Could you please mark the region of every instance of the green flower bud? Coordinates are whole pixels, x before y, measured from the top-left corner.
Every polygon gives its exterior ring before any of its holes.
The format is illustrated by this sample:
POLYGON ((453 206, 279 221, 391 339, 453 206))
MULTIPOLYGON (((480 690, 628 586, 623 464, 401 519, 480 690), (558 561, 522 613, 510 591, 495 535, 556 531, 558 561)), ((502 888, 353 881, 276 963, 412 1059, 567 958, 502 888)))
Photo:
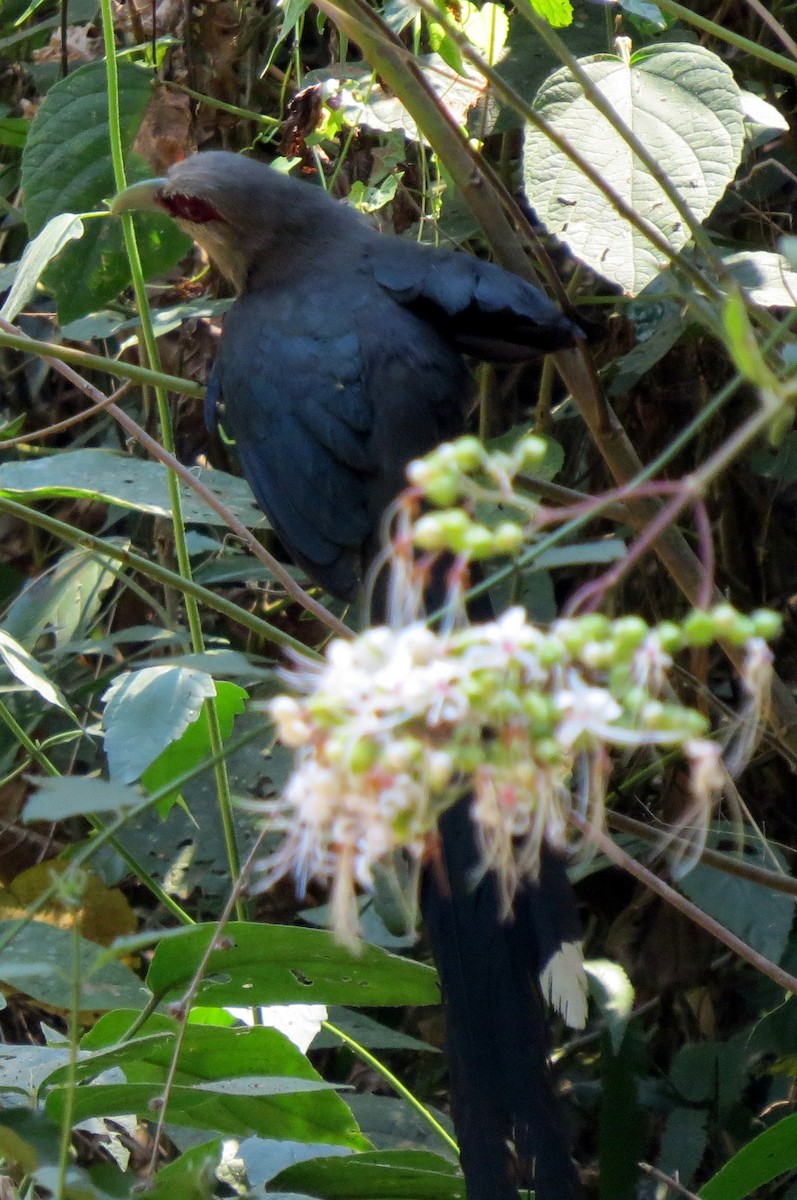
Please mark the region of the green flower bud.
POLYGON ((515 555, 523 545, 524 539, 523 529, 517 522, 503 521, 495 529, 493 535, 493 546, 495 554, 515 555))
POLYGON ((658 637, 663 650, 670 654, 677 652, 681 647, 683 641, 681 628, 676 623, 669 621, 662 621, 655 628, 658 637))
POLYGON ((715 637, 732 639, 741 615, 730 603, 724 603, 715 606, 711 611, 715 626, 715 637))
POLYGON ((490 699, 488 712, 490 717, 498 720, 517 715, 523 711, 521 699, 516 693, 507 688, 503 688, 490 699))
POLYGON ((688 614, 682 625, 683 634, 687 645, 696 647, 709 646, 716 638, 716 625, 713 612, 699 609, 695 609, 688 614))
POLYGON ((562 756, 562 749, 559 743, 556 739, 543 737, 535 741, 534 748, 534 754, 538 761, 545 765, 552 765, 559 761, 562 756))
POLYGON ((523 466, 536 466, 544 460, 547 450, 547 445, 545 440, 530 433, 519 440, 515 448, 515 452, 523 466))
POLYGON ((556 621, 554 628, 556 636, 560 639, 567 651, 572 655, 577 655, 589 638, 583 628, 581 618, 564 618, 556 621))
POLYGON ((450 445, 453 451, 452 460, 461 471, 470 472, 476 469, 481 463, 484 457, 484 449, 479 439, 473 436, 463 436, 450 445))
POLYGON ((429 480, 436 472, 425 459, 417 459, 411 461, 406 468, 406 474, 409 482, 424 491, 429 480))
POLYGON ((460 479, 456 472, 443 467, 430 476, 423 488, 424 493, 432 503, 442 508, 453 504, 460 495, 460 479))
POLYGON ((431 551, 445 549, 448 544, 445 532, 439 520, 440 513, 428 513, 419 518, 415 523, 413 529, 413 541, 418 548, 431 551))
POLYGON ((471 557, 477 559, 488 558, 495 553, 493 537, 489 529, 481 525, 473 524, 464 537, 463 551, 471 557))
POLYGON ((355 741, 349 752, 348 766, 354 773, 363 773, 375 764, 379 757, 379 749, 377 745, 371 738, 361 737, 355 741))
POLYGON ((754 623, 751 618, 744 614, 738 614, 737 619, 729 633, 728 638, 732 644, 739 646, 745 645, 751 638, 755 636, 755 628, 754 623))
POLYGON ((579 618, 580 623, 588 640, 593 641, 602 641, 607 640, 610 636, 611 625, 608 619, 604 614, 598 613, 588 613, 579 618))
POLYGON ((548 696, 536 691, 528 691, 522 697, 522 710, 528 721, 532 736, 539 736, 550 730, 554 717, 553 706, 548 696))
POLYGON ((620 657, 632 654, 646 638, 649 632, 649 626, 641 617, 634 615, 629 615, 615 620, 611 627, 611 635, 615 644, 616 652, 620 657))
POLYGON ((776 640, 781 635, 783 628, 783 620, 777 612, 767 609, 755 610, 751 615, 755 635, 769 642, 776 640))
POLYGON ((608 667, 614 660, 616 656, 615 646, 609 641, 598 641, 590 640, 583 645, 578 656, 581 662, 590 669, 594 670, 608 667))
POLYGON ((541 641, 537 650, 537 656, 540 664, 544 670, 559 665, 567 660, 568 654, 562 640, 555 634, 550 634, 541 641))

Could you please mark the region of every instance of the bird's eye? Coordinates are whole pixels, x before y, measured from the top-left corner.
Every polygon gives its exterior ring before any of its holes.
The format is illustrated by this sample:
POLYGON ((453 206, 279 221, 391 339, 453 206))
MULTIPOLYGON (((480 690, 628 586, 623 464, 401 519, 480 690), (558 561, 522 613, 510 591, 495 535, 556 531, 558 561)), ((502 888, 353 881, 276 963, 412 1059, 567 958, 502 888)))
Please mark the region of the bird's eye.
POLYGON ((221 215, 212 203, 202 197, 186 195, 177 193, 167 194, 161 192, 159 198, 172 217, 198 224, 205 224, 213 220, 222 220, 221 215))

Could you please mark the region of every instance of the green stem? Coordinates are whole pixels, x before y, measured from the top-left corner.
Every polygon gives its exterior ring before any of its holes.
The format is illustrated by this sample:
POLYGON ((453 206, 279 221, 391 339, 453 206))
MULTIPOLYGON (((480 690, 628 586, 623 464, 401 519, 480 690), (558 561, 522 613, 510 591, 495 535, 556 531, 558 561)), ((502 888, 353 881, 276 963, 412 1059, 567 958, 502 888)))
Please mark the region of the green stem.
POLYGON ((110 559, 140 573, 165 587, 176 588, 259 637, 273 644, 309 657, 322 658, 297 639, 191 579, 185 579, 161 564, 31 508, 0 493, 0 510, 28 525, 41 529, 69 544, 95 554, 102 559, 110 559))
POLYGON ((457 1143, 435 1117, 387 1067, 364 1047, 339 1028, 328 1021, 324 1021, 321 1026, 332 1033, 352 1049, 354 1053, 383 1077, 389 1084, 421 1117, 453 1152, 458 1155, 459 1151, 457 1143))
POLYGON ((73 1118, 77 1086, 78 1037, 81 993, 80 933, 77 912, 73 910, 71 972, 71 1003, 69 1035, 69 1056, 63 1090, 64 1103, 59 1140, 59 1151, 55 1194, 56 1200, 64 1200, 67 1194, 66 1188, 71 1146, 73 1118))
POLYGON ((797 63, 735 32, 731 29, 723 27, 676 2, 676 0, 656 0, 657 5, 662 11, 679 19, 741 50, 755 58, 768 63, 792 75, 797 75, 797 63))
MULTIPOLYGON (((127 186, 120 122, 120 103, 111 0, 101 0, 102 27, 105 46, 111 156, 117 193, 127 186)), ((157 371, 161 370, 158 344, 155 336, 132 216, 128 213, 122 215, 122 226, 141 325, 141 331, 148 365, 157 371)), ((223 757, 217 757, 214 769, 221 822, 231 879, 236 880, 240 875, 240 863, 232 816, 232 803, 226 763, 223 757)), ((167 475, 173 523, 173 534, 179 574, 182 578, 190 579, 192 575, 185 530, 179 481, 175 473, 170 470, 167 475)), ((155 390, 162 444, 168 453, 175 455, 175 446, 169 405, 165 390, 157 384, 155 390)), ((198 605, 194 597, 186 594, 183 599, 194 653, 202 653, 205 647, 198 605)), ((205 700, 205 710, 211 749, 215 757, 221 753, 223 742, 215 698, 205 700)), ((246 907, 240 896, 237 901, 237 914, 242 921, 246 916, 246 907)))
POLYGON ((183 94, 207 106, 251 122, 262 125, 270 129, 279 130, 281 122, 274 118, 234 105, 198 91, 183 84, 170 81, 161 81, 160 86, 183 94))
POLYGON ((28 354, 33 354, 46 359, 57 359, 87 370, 97 370, 109 375, 147 385, 160 385, 177 393, 199 399, 204 397, 205 389, 200 385, 181 378, 134 364, 112 359, 64 345, 52 343, 31 338, 21 333, 17 334, 0 329, 0 345, 28 354))

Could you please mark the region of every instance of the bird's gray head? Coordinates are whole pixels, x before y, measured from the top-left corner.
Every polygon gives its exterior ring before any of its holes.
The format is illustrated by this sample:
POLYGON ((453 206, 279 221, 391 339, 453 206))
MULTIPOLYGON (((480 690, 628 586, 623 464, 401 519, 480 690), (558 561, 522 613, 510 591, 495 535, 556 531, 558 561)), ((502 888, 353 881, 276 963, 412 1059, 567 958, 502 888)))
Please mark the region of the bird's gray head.
POLYGON ((148 180, 125 189, 112 202, 111 211, 115 213, 136 209, 165 211, 199 244, 239 292, 244 290, 255 265, 261 278, 273 271, 275 276, 301 265, 301 256, 316 254, 319 241, 333 239, 339 230, 358 220, 354 211, 332 201, 320 188, 283 175, 262 163, 223 151, 206 151, 192 156, 172 166, 165 178, 148 180))

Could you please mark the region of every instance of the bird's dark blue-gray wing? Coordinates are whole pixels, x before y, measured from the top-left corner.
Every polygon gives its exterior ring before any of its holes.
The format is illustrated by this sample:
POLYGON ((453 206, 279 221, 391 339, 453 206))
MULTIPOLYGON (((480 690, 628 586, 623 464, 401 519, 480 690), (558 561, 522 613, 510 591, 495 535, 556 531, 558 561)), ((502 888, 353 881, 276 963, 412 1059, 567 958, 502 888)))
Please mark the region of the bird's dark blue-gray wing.
POLYGON ((459 432, 467 380, 460 358, 431 327, 403 309, 365 273, 325 278, 322 270, 312 279, 242 296, 228 313, 211 389, 211 403, 221 410, 224 430, 235 441, 241 465, 257 499, 292 557, 331 593, 347 599, 355 596, 361 575, 362 559, 383 511, 403 485, 406 462, 459 432))
POLYGON ((428 247, 400 238, 378 238, 370 245, 367 253, 374 278, 402 304, 433 324, 463 352, 490 361, 522 361, 542 352, 554 351, 571 346, 582 331, 540 291, 515 274, 465 253, 428 247))

